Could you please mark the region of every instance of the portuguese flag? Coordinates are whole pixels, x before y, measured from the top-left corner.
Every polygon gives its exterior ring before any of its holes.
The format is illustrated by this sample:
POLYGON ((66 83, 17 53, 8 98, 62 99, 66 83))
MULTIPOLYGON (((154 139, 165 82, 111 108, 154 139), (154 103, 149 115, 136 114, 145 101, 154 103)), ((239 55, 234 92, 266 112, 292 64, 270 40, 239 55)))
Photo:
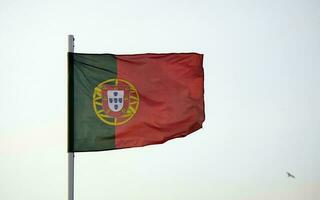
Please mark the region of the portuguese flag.
POLYGON ((108 150, 143 146, 163 143, 171 139, 185 136, 201 128, 204 120, 204 77, 202 64, 204 55, 195 53, 141 54, 129 55, 95 54, 68 53, 68 85, 68 152, 82 152, 108 150))

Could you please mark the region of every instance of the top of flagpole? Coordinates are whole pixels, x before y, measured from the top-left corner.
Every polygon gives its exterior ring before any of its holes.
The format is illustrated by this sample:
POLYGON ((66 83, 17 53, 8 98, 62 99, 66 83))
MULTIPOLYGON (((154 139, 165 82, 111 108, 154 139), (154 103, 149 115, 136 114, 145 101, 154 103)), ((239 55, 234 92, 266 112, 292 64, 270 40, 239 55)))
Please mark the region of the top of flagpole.
POLYGON ((73 35, 68 35, 68 52, 74 52, 74 40, 75 40, 73 35))

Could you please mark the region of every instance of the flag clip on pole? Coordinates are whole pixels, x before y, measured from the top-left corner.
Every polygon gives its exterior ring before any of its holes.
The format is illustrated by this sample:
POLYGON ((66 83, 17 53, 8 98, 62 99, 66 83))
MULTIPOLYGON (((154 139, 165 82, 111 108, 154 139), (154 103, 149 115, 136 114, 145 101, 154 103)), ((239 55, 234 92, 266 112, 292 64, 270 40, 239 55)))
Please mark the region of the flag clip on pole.
MULTIPOLYGON (((73 137, 71 137, 73 134, 73 130, 72 133, 73 127, 73 123, 69 123, 73 121, 73 111, 71 107, 72 107, 72 99, 73 95, 70 95, 73 90, 73 81, 70 77, 70 76, 74 72, 69 69, 74 69, 69 65, 74 63, 70 63, 70 56, 72 56, 68 54, 68 200, 74 200, 74 152, 70 151, 70 144, 72 144, 73 137)), ((74 52, 74 36, 72 35, 68 35, 68 53, 74 52)))

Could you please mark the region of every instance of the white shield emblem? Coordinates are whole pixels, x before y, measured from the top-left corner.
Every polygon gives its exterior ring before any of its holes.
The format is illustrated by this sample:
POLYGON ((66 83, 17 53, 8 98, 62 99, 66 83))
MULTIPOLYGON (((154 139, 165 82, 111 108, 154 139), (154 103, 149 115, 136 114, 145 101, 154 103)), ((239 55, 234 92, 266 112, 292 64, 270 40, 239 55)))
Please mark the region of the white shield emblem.
POLYGON ((108 107, 109 107, 111 111, 116 112, 120 111, 122 109, 124 100, 124 91, 122 90, 108 90, 107 93, 108 103, 108 107))

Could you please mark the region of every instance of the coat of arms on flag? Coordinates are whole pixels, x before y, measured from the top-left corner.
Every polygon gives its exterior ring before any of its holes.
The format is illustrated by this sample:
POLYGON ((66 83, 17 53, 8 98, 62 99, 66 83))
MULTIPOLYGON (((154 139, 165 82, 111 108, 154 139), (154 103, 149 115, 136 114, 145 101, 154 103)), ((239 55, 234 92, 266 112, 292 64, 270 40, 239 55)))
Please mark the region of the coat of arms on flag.
POLYGON ((139 106, 139 96, 136 88, 132 84, 127 81, 120 79, 110 79, 101 83, 95 88, 93 98, 93 106, 97 117, 101 119, 106 124, 115 126, 123 124, 130 120, 134 115, 137 111, 139 106))

